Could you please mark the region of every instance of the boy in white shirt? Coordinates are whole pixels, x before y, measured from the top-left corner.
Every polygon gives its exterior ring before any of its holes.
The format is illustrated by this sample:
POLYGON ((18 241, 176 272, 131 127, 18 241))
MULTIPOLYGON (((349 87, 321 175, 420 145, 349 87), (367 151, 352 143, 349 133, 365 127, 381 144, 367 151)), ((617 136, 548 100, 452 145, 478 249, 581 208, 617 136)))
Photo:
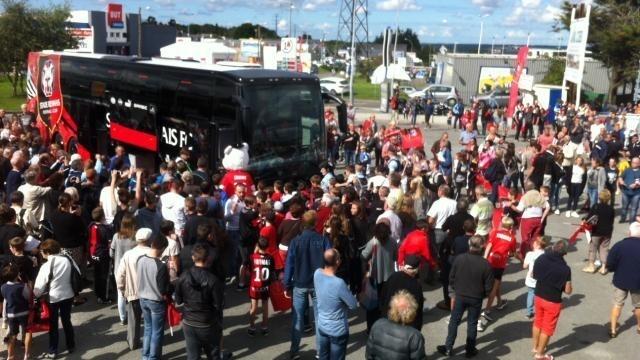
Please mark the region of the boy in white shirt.
POLYGON ((542 236, 538 236, 533 243, 533 250, 526 253, 523 263, 523 268, 528 270, 525 280, 525 284, 528 290, 526 302, 526 317, 529 319, 533 319, 534 315, 534 293, 536 285, 536 280, 532 277, 535 260, 544 253, 545 248, 549 242, 548 237, 542 236))

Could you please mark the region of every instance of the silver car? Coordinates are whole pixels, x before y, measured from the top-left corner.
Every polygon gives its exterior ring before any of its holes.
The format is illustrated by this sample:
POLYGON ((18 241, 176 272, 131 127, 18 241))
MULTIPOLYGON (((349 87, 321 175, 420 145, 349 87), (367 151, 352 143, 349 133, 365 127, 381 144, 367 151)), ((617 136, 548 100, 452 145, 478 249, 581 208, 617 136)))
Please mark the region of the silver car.
MULTIPOLYGON (((509 101, 510 93, 510 89, 498 88, 488 93, 475 96, 472 100, 477 102, 481 105, 486 105, 493 108, 498 107, 502 108, 508 105, 509 101)), ((522 96, 523 95, 519 94, 518 99, 520 101, 522 100, 522 96)))
POLYGON ((459 93, 454 86, 446 85, 434 84, 436 85, 431 85, 419 91, 408 94, 408 96, 412 98, 417 97, 425 98, 426 97, 432 97, 436 103, 440 103, 446 105, 451 108, 458 102, 460 101, 459 93), (430 96, 427 94, 431 94, 430 96))

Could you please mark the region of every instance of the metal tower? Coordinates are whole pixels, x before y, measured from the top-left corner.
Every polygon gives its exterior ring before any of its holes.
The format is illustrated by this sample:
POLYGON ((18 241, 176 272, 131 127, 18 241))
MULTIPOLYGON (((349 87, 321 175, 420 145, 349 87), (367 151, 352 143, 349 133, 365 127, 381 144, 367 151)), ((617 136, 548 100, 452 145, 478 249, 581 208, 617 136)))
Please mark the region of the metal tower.
POLYGON ((352 36, 355 41, 357 54, 369 57, 369 43, 368 20, 368 0, 341 0, 341 4, 339 18, 337 39, 340 42, 351 44, 352 40, 352 36))

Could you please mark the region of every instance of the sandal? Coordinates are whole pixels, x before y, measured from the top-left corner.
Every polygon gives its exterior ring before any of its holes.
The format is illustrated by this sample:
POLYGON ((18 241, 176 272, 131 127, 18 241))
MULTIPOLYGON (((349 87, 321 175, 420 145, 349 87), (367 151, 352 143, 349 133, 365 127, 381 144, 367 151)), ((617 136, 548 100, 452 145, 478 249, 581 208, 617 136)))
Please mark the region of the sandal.
POLYGON ((535 354, 535 359, 538 360, 554 360, 554 357, 552 355, 548 354, 545 354, 540 356, 536 355, 535 354))
POLYGON ((617 331, 615 331, 609 330, 609 333, 608 334, 610 338, 616 338, 618 334, 617 331))

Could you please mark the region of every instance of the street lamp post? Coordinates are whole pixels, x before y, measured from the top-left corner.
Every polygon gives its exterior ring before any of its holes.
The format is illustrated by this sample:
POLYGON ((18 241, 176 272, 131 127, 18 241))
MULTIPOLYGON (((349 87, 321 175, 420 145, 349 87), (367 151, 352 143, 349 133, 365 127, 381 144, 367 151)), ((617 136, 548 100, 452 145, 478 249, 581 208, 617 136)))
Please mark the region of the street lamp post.
POLYGON ((480 16, 481 20, 480 25, 480 30, 479 37, 477 54, 479 55, 481 51, 481 45, 483 36, 484 20, 485 17, 489 16, 489 14, 485 14, 480 16))
POLYGON ((293 36, 292 35, 292 11, 294 7, 293 2, 293 0, 290 1, 289 12, 289 37, 293 36))
POLYGON ((496 35, 492 36, 491 52, 492 56, 494 53, 494 48, 495 40, 495 36, 496 35))

